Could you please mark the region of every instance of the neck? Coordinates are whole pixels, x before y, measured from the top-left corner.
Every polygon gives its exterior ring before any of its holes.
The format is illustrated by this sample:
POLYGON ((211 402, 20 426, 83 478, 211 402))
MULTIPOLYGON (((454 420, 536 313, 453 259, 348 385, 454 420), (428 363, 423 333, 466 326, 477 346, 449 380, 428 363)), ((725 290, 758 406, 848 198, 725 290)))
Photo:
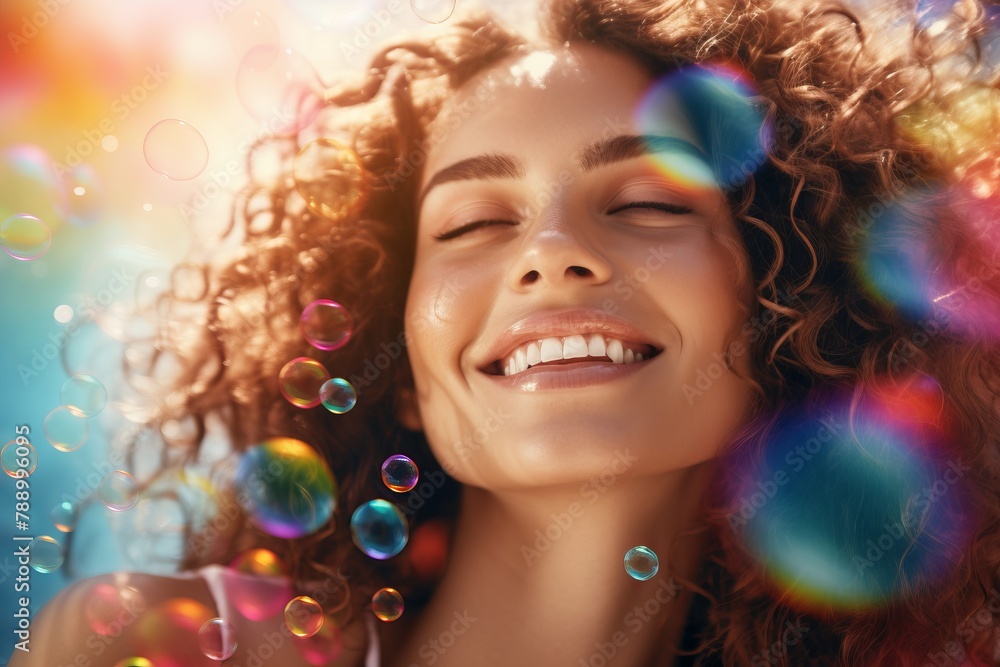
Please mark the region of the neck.
POLYGON ((709 463, 657 476, 608 473, 579 484, 555 488, 498 491, 465 486, 448 568, 428 606, 384 634, 383 651, 388 667, 404 667, 411 664, 462 665, 541 664, 590 665, 605 664, 613 653, 616 666, 673 664, 670 648, 679 644, 693 592, 682 584, 698 575, 704 547, 702 534, 674 541, 675 537, 696 527, 703 496, 714 466, 709 463), (626 572, 622 560, 630 547, 647 546, 660 557, 659 573, 647 581, 635 581, 626 572))

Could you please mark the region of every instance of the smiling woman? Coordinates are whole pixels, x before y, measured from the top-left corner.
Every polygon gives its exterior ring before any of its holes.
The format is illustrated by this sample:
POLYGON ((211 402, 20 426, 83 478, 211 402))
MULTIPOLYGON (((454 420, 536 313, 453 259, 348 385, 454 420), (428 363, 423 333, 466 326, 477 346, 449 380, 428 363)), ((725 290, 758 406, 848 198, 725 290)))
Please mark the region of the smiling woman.
POLYGON ((217 489, 219 516, 193 520, 186 574, 174 578, 122 575, 77 583, 41 615, 37 633, 64 638, 12 665, 71 664, 97 635, 105 664, 140 655, 156 664, 409 665, 1000 665, 997 580, 1000 563, 1000 394, 998 236, 997 74, 983 59, 988 17, 975 1, 930 10, 902 3, 861 11, 834 4, 555 0, 543 10, 544 38, 530 42, 478 14, 376 53, 363 80, 329 89, 323 114, 301 134, 275 141, 287 168, 275 182, 253 182, 235 208, 240 255, 205 266, 209 292, 194 305, 175 294, 162 305, 167 322, 141 379, 170 351, 182 365, 148 419, 165 437, 164 460, 176 468, 197 459, 212 424, 221 425, 239 461, 234 485, 217 489), (142 612, 110 633, 99 619, 137 599, 142 612), (166 424, 193 421, 193 437, 175 443, 166 424))

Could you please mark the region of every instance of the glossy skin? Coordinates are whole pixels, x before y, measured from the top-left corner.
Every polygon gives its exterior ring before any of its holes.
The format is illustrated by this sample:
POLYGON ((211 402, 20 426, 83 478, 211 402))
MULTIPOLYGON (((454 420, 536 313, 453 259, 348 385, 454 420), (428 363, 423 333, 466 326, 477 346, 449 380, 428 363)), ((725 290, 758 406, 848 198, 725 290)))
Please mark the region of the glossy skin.
MULTIPOLYGON (((652 156, 640 156, 586 170, 572 157, 596 140, 641 133, 632 120, 633 110, 653 79, 639 65, 618 54, 576 46, 567 51, 535 54, 498 68, 466 86, 437 122, 447 135, 431 147, 422 179, 422 190, 437 172, 464 159, 485 154, 507 154, 523 166, 523 175, 514 178, 451 181, 431 188, 421 204, 415 265, 405 313, 422 426, 438 459, 458 480, 487 488, 523 488, 572 482, 600 472, 615 448, 630 446, 647 474, 681 469, 712 458, 746 409, 747 387, 727 370, 702 397, 689 390, 699 386, 699 372, 717 374, 728 336, 741 328, 750 302, 733 252, 743 252, 733 219, 718 188, 688 188, 662 173, 652 156), (585 387, 560 389, 503 388, 476 369, 499 334, 514 322, 535 312, 582 306, 625 319, 646 333, 664 351, 631 377, 585 387), (502 220, 443 241, 433 238, 472 221, 502 220), (691 213, 674 213, 636 204, 643 202, 686 207, 691 213), (474 97, 486 84, 493 96, 483 103, 474 97)), ((665 109, 655 133, 697 143, 680 108, 665 109)), ((736 358, 739 369, 749 372, 745 353, 736 358)))

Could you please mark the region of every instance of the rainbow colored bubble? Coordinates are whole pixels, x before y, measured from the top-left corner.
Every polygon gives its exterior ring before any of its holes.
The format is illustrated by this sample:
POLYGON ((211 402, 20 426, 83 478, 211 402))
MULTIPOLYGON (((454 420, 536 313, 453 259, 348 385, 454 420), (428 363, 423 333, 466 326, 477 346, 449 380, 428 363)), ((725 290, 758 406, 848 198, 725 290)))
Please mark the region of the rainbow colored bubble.
POLYGON ((361 505, 353 512, 350 524, 352 539, 357 547, 365 554, 375 559, 384 560, 397 555, 406 545, 408 538, 408 526, 405 516, 396 505, 381 499, 375 499, 361 505))
POLYGON ((356 405, 357 399, 357 392, 350 382, 342 378, 332 378, 324 383, 320 390, 320 396, 323 406, 329 411, 335 414, 343 414, 349 411, 356 405))
POLYGON ((310 637, 316 634, 322 628, 325 618, 321 605, 309 596, 297 596, 287 603, 284 613, 285 622, 289 630, 298 637, 310 637))
POLYGON ((281 370, 279 374, 279 387, 282 394, 292 405, 305 409, 311 408, 320 404, 321 400, 320 390, 330 378, 330 374, 320 361, 305 357, 299 357, 288 362, 281 370))
POLYGON ((404 455, 393 455, 386 459, 381 466, 381 474, 383 482, 389 489, 399 493, 410 491, 415 487, 419 479, 419 472, 415 463, 408 457, 404 455))
POLYGON ((387 587, 379 590, 373 595, 371 605, 373 612, 378 619, 385 622, 391 622, 400 618, 404 610, 404 603, 402 595, 394 588, 387 587))
POLYGON ((326 299, 322 299, 311 302, 303 311, 300 320, 300 327, 304 337, 310 344, 319 349, 329 351, 338 349, 346 345, 352 335, 354 323, 351 315, 342 305, 334 301, 326 299))

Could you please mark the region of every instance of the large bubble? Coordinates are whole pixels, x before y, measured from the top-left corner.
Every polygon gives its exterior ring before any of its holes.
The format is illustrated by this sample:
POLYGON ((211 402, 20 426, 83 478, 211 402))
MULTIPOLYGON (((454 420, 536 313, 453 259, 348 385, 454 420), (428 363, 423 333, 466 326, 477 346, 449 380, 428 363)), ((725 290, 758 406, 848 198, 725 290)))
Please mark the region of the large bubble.
POLYGON ((258 528, 274 536, 284 538, 297 538, 317 531, 328 523, 336 506, 337 485, 328 465, 316 451, 304 442, 292 438, 283 437, 269 439, 249 449, 241 458, 236 477, 236 492, 243 509, 258 528))

